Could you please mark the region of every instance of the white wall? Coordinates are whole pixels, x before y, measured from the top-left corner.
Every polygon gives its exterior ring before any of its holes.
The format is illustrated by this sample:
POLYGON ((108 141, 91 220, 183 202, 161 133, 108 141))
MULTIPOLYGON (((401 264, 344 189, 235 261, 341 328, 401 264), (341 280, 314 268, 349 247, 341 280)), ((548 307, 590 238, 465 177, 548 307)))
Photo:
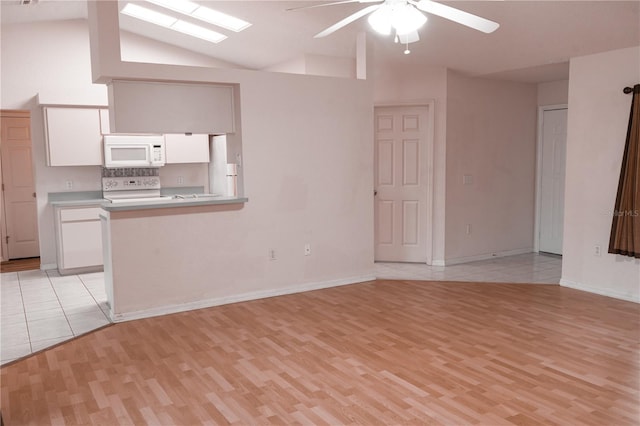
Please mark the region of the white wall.
POLYGON ((408 68, 401 65, 385 64, 377 64, 374 70, 374 104, 379 105, 424 104, 430 99, 435 102, 434 147, 433 242, 433 263, 443 265, 445 256, 445 179, 447 131, 446 125, 447 85, 447 69, 442 67, 432 67, 408 68))
POLYGON ((243 141, 245 189, 249 202, 239 210, 225 211, 199 210, 152 214, 145 218, 136 213, 121 219, 114 213, 111 222, 114 274, 114 283, 127 281, 116 293, 114 304, 117 313, 128 317, 152 312, 159 307, 179 309, 182 305, 210 300, 214 305, 235 298, 250 298, 373 278, 373 206, 372 201, 373 171, 371 99, 367 82, 352 80, 254 72, 238 76, 242 95, 243 141), (304 256, 305 243, 311 244, 312 256, 304 256), (277 260, 268 260, 269 249, 275 249, 277 260), (139 254, 134 260, 126 255, 129 249, 139 254), (152 246, 153 252, 146 253, 144 248, 152 246), (154 233, 153 229, 174 231, 154 233), (176 292, 176 283, 180 283, 180 291, 176 292))
POLYGON ((272 65, 262 70, 262 71, 275 72, 289 73, 294 74, 306 74, 306 59, 304 55, 299 56, 291 59, 277 64, 272 65))
POLYGON ((640 83, 640 47, 635 47, 571 59, 570 69, 567 154, 562 285, 573 287, 628 300, 640 301, 640 260, 623 256, 607 254, 607 250, 631 103, 631 96, 622 93, 622 88, 640 83), (595 245, 602 247, 602 256, 595 255, 595 245))
POLYGON ((307 75, 328 76, 347 78, 356 78, 356 62, 355 58, 343 57, 335 57, 323 55, 310 55, 305 55, 306 61, 307 75))
POLYGON ((2 109, 31 109, 31 120, 33 155, 35 166, 41 259, 44 266, 56 264, 53 210, 47 203, 47 193, 65 191, 64 182, 69 179, 74 182, 74 191, 100 190, 100 167, 65 167, 57 168, 45 167, 45 146, 42 109, 38 105, 36 97, 39 93, 45 93, 47 98, 55 98, 61 103, 77 101, 97 105, 106 105, 106 89, 102 86, 92 84, 89 63, 89 41, 86 21, 76 20, 56 22, 42 22, 17 25, 2 25, 1 76, 2 95, 0 99, 2 109))
MULTIPOLYGON (((52 192, 66 192, 65 181, 73 180, 73 191, 99 191, 101 187, 101 168, 97 166, 91 167, 45 167, 45 145, 42 110, 36 97, 40 95, 41 101, 46 103, 86 105, 107 105, 107 91, 105 85, 92 84, 91 77, 88 24, 86 20, 70 20, 68 21, 34 22, 26 24, 2 25, 0 29, 2 38, 0 84, 0 107, 4 109, 31 109, 31 122, 33 153, 35 166, 41 261, 43 267, 55 267, 56 261, 53 210, 47 202, 47 193, 52 192)), ((176 186, 177 176, 184 176, 184 186, 201 186, 207 183, 206 167, 195 165, 174 166, 162 171, 162 184, 166 186, 176 186)), ((148 55, 155 54, 182 61, 188 60, 189 54, 183 52, 179 54, 170 45, 165 52, 165 44, 145 42, 148 55)), ((192 58, 196 63, 202 59, 197 55, 192 58)), ((123 44, 129 39, 125 36, 123 44)))
POLYGON ((241 68, 240 66, 224 61, 216 59, 190 51, 185 50, 178 47, 166 44, 132 33, 121 32, 121 57, 123 61, 127 61, 162 64, 168 64, 198 66, 220 68, 241 68))
POLYGON ((534 206, 535 198, 535 174, 537 91, 537 85, 467 77, 449 71, 447 80, 446 209, 446 264, 455 263, 498 255, 531 252, 533 245, 534 206), (471 175, 473 182, 467 185, 463 184, 463 175, 471 175), (467 233, 467 225, 471 225, 471 233, 467 233))
POLYGON ((569 80, 560 80, 551 82, 539 83, 537 87, 537 97, 539 106, 567 104, 568 98, 569 80))
POLYGON ((278 72, 309 75, 322 76, 345 78, 356 78, 356 62, 355 58, 320 55, 303 54, 297 57, 281 63, 270 66, 261 71, 278 72))
MULTIPOLYGON (((172 280, 158 274, 163 292, 153 293, 155 282, 144 268, 130 269, 132 281, 142 279, 146 285, 136 287, 140 292, 129 296, 145 305, 127 306, 127 310, 148 309, 159 304, 184 303, 204 298, 231 297, 252 292, 271 293, 316 285, 351 282, 373 278, 373 119, 371 83, 363 80, 329 78, 243 70, 209 69, 121 62, 109 55, 116 44, 117 4, 110 2, 89 3, 89 21, 96 32, 92 34, 92 45, 99 38, 100 49, 92 51, 92 63, 99 65, 92 70, 95 79, 139 79, 191 81, 238 84, 239 90, 236 105, 241 107, 241 122, 245 195, 250 200, 238 211, 208 212, 205 217, 190 225, 188 215, 179 215, 170 221, 183 221, 194 243, 176 258, 186 276, 179 277, 164 261, 160 266, 172 280), (305 243, 311 244, 312 256, 304 256, 305 243), (277 260, 269 260, 270 248, 275 249, 277 260), (172 286, 170 294, 164 292, 167 284, 172 286), (191 276, 189 266, 199 272, 191 276)), ((129 250, 136 245, 149 248, 144 243, 148 230, 161 223, 159 216, 176 214, 158 212, 143 227, 119 228, 117 217, 112 220, 114 246, 119 236, 129 237, 132 245, 122 245, 129 250)), ((165 256, 189 244, 182 232, 170 232, 158 237, 164 244, 151 245, 165 256)), ((155 255, 142 251, 143 264, 155 255)))
POLYGON ((417 103, 426 99, 435 99, 434 182, 434 264, 455 263, 493 255, 532 251, 533 243, 536 109, 537 91, 536 85, 464 77, 441 67, 406 68, 401 65, 384 64, 375 68, 374 83, 374 100, 377 105, 390 104, 417 103), (462 185, 462 174, 474 174, 475 184, 469 187, 462 185), (472 235, 466 235, 466 224, 472 224, 472 235), (503 227, 509 225, 507 233, 503 227))

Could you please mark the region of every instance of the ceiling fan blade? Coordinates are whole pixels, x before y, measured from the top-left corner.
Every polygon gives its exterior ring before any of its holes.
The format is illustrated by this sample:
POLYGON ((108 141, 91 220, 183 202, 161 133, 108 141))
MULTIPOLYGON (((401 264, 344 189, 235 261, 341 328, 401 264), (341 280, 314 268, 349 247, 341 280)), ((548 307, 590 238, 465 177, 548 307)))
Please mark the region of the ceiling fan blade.
POLYGON ((425 12, 442 17, 485 33, 490 33, 498 29, 499 24, 489 20, 455 8, 429 0, 421 0, 417 1, 411 1, 416 7, 425 12))
POLYGON ((402 35, 398 34, 398 41, 402 44, 407 44, 416 42, 420 40, 419 34, 417 30, 412 32, 405 34, 402 35))
POLYGON ((376 3, 385 1, 383 0, 343 0, 329 3, 315 4, 316 5, 303 6, 286 9, 284 10, 289 11, 293 11, 306 9, 310 9, 329 6, 344 4, 353 3, 376 3))
POLYGON ((371 13, 380 7, 380 5, 373 5, 362 9, 347 17, 319 33, 314 36, 314 38, 321 38, 329 35, 347 25, 366 15, 371 13))

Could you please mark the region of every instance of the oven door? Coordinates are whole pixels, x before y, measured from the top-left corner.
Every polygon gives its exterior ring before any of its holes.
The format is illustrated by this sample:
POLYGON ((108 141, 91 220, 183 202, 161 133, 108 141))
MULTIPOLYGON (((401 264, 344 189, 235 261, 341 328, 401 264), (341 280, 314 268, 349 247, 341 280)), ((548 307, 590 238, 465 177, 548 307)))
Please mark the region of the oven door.
POLYGON ((151 150, 151 145, 146 143, 124 144, 120 143, 116 144, 105 143, 105 167, 110 168, 135 167, 153 167, 152 155, 151 150))

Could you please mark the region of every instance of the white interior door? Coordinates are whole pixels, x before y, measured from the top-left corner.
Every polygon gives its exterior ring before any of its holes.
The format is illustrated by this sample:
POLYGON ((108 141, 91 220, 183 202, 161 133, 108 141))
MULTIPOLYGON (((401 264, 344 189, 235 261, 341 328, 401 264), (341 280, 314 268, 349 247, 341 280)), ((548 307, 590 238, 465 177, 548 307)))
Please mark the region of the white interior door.
POLYGON ((6 229, 5 239, 8 259, 15 259, 39 256, 39 249, 36 199, 31 147, 30 126, 30 117, 23 112, 11 114, 3 112, 1 120, 0 155, 2 178, 4 218, 6 229))
POLYGON ((566 162, 567 112, 566 107, 558 109, 546 110, 542 111, 541 143, 540 192, 539 217, 539 251, 557 254, 562 254, 564 207, 565 170, 566 162))
POLYGON ((375 113, 375 261, 413 262, 427 262, 427 193, 428 189, 427 174, 427 144, 429 121, 426 106, 402 106, 398 107, 377 107, 375 113))

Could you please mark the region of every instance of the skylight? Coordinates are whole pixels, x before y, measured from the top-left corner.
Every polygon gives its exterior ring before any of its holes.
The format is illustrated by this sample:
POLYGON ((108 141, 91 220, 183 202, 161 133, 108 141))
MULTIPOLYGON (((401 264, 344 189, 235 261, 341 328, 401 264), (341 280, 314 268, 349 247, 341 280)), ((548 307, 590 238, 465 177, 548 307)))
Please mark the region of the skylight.
POLYGON ((239 32, 251 26, 252 24, 243 20, 223 13, 203 6, 201 6, 192 13, 192 16, 202 20, 227 29, 237 32, 239 32))
POLYGON ((155 4, 178 12, 189 15, 195 11, 200 6, 193 2, 186 0, 146 0, 147 2, 155 4))
POLYGON ((122 10, 121 12, 126 15, 168 28, 175 23, 178 19, 137 5, 136 4, 128 3, 122 10))
POLYGON ((253 24, 238 18, 198 4, 188 0, 145 0, 149 2, 201 20, 206 22, 232 31, 239 32, 251 26, 253 24))
POLYGON ((123 14, 176 31, 211 42, 217 43, 227 38, 227 36, 223 34, 202 27, 150 9, 145 8, 129 2, 121 11, 123 14))

